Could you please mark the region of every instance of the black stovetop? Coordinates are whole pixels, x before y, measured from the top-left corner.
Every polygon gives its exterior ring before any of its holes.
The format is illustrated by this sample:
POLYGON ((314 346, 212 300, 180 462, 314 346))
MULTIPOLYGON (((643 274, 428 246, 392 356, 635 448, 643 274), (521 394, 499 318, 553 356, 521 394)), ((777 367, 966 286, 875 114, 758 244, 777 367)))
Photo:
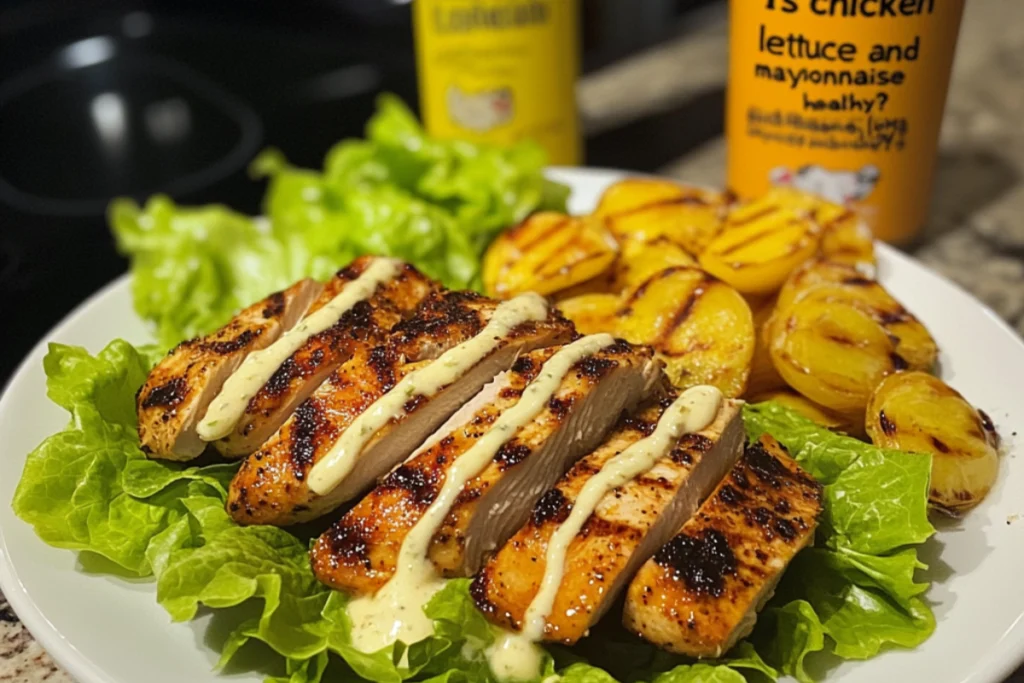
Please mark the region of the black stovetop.
MULTIPOLYGON (((415 78, 408 5, 398 0, 211 0, 201 2, 125 0, 74 2, 65 0, 0 1, 0 322, 0 383, 39 337, 80 301, 124 270, 127 264, 116 254, 105 221, 105 207, 112 196, 143 197, 165 191, 182 203, 220 202, 249 213, 257 212, 264 187, 246 175, 247 163, 264 146, 279 147, 298 165, 319 166, 328 147, 343 137, 360 135, 378 92, 387 89, 415 103, 415 78)), ((589 156, 595 162, 616 163, 615 149, 643 150, 625 129, 623 138, 590 141, 589 156)), ((600 32, 602 12, 589 13, 584 38, 591 44, 600 32)), ((607 61, 614 52, 588 50, 590 66, 607 61)), ((699 0, 643 0, 679 8, 699 0)))

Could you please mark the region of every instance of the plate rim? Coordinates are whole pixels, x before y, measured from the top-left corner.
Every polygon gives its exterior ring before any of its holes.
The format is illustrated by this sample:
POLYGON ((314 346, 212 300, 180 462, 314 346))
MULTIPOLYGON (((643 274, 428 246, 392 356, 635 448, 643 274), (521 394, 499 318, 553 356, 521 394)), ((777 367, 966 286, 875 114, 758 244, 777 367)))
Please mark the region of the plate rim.
MULTIPOLYGON (((127 683, 114 678, 65 637, 47 617, 26 589, 10 556, 3 527, 0 525, 0 588, 21 623, 51 658, 79 683, 127 683)), ((115 290, 131 287, 129 271, 110 281, 85 299, 46 332, 19 363, 0 392, 0 413, 4 412, 13 395, 12 388, 27 381, 30 369, 41 363, 49 344, 58 338, 77 321, 90 315, 93 308, 115 290)), ((1007 629, 983 659, 978 661, 973 671, 961 683, 1003 683, 1024 661, 1024 609, 1007 629)), ((887 244, 879 242, 875 245, 884 262, 889 261, 913 271, 915 276, 939 281, 966 297, 985 314, 1001 333, 1008 336, 1024 351, 1024 341, 1012 326, 958 283, 931 269, 913 257, 887 244)), ((595 181, 609 181, 626 176, 660 177, 638 172, 597 167, 577 168, 555 166, 546 168, 547 175, 563 182, 580 182, 586 178, 595 181)))

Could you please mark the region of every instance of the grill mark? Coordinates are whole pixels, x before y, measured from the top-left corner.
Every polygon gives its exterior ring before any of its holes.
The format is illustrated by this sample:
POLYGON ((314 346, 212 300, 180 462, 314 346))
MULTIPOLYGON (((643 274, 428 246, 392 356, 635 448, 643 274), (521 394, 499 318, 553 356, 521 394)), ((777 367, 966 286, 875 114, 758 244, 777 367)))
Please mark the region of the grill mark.
POLYGON ((944 453, 949 453, 951 449, 947 444, 935 436, 931 436, 930 440, 932 444, 939 452, 944 453))
POLYGON ((727 484, 719 490, 718 497, 721 502, 728 506, 734 506, 742 504, 743 502, 747 500, 747 496, 732 486, 727 484))
POLYGON ((324 415, 318 402, 312 399, 303 402, 296 410, 294 414, 294 420, 291 431, 291 443, 290 456, 297 479, 302 480, 305 476, 306 470, 312 465, 316 449, 316 438, 324 423, 324 415))
POLYGON ((673 313, 669 323, 659 335, 655 343, 664 342, 682 325, 691 314, 698 300, 706 293, 706 289, 705 285, 711 282, 706 279, 696 285, 689 295, 685 303, 673 313))
POLYGON ((674 266, 665 269, 651 276, 637 287, 635 291, 628 297, 618 312, 621 315, 626 315, 631 312, 633 304, 646 293, 647 289, 654 285, 658 280, 665 279, 679 272, 697 270, 689 266, 674 266))
POLYGON ((539 527, 548 522, 553 522, 561 525, 568 517, 572 508, 572 504, 559 488, 553 488, 544 493, 534 506, 531 516, 532 525, 539 527))
POLYGON ((735 575, 737 570, 737 560, 725 536, 718 530, 708 529, 695 536, 684 533, 679 534, 654 555, 655 562, 671 571, 672 580, 683 582, 688 590, 699 595, 723 596, 726 578, 730 575, 735 575))
POLYGON ((179 376, 152 389, 144 399, 141 404, 143 408, 166 407, 172 407, 181 403, 189 391, 185 376, 179 376))
POLYGON ((473 580, 470 587, 469 592, 477 608, 484 614, 493 617, 497 611, 497 606, 488 598, 490 581, 490 575, 488 571, 484 570, 477 575, 473 580))
POLYGON ((645 437, 651 435, 657 426, 657 421, 648 421, 635 416, 628 416, 623 419, 622 423, 624 428, 633 430, 638 432, 645 437))
POLYGON ((442 293, 432 294, 413 317, 397 323, 392 329, 394 343, 409 343, 418 339, 442 336, 451 326, 465 326, 474 334, 483 328, 480 313, 466 304, 486 301, 484 297, 476 293, 465 291, 446 291, 442 293))
MULTIPOLYGON (((800 223, 799 219, 793 218, 781 225, 777 225, 749 236, 748 238, 730 246, 725 249, 718 252, 718 256, 726 257, 740 250, 751 246, 762 240, 770 238, 777 233, 791 225, 800 223)), ((803 242, 803 238, 799 241, 803 242)))
POLYGON ((895 311, 883 312, 877 316, 877 320, 881 325, 886 326, 894 324, 908 322, 912 320, 913 318, 909 312, 903 309, 900 309, 895 311))
POLYGON ((728 220, 728 224, 733 227, 737 227, 749 224, 779 210, 779 206, 775 205, 773 206, 768 206, 758 212, 752 214, 740 220, 732 219, 728 220))
POLYGON ((270 296, 262 312, 263 318, 268 319, 277 317, 283 312, 286 302, 284 292, 276 292, 270 296))
MULTIPOLYGON (((518 249, 522 252, 526 252, 548 239, 549 237, 558 232, 573 220, 571 216, 565 216, 553 224, 547 229, 543 231, 532 239, 518 245, 518 249)), ((513 241, 517 232, 521 232, 528 223, 525 221, 511 230, 513 241)))
POLYGON ((370 351, 367 363, 376 376, 378 386, 382 388, 385 392, 390 390, 396 384, 395 367, 397 364, 397 360, 393 351, 389 346, 377 346, 370 351))
POLYGON ((340 560, 347 564, 361 564, 370 569, 370 559, 368 555, 369 543, 362 528, 351 524, 344 518, 333 525, 326 535, 326 540, 331 552, 331 560, 333 564, 340 560))
POLYGON ((548 402, 548 408, 554 418, 560 422, 564 421, 575 402, 574 397, 563 399, 553 396, 548 402))
POLYGON ((608 374, 611 370, 619 365, 618 361, 594 355, 583 358, 571 367, 578 378, 585 378, 596 381, 608 374))
POLYGON ((423 507, 430 505, 439 493, 436 481, 422 470, 408 465, 403 464, 387 475, 381 483, 382 487, 395 490, 402 490, 408 492, 416 503, 423 507))
POLYGON ((514 441, 510 441, 502 445, 498 450, 493 459, 503 470, 513 467, 519 464, 531 454, 532 450, 527 446, 514 441))
POLYGON ((882 431, 887 435, 891 436, 895 434, 897 430, 897 426, 887 417, 884 410, 879 411, 879 425, 882 431))
POLYGON ((984 430, 994 436, 998 443, 999 437, 995 426, 990 416, 983 410, 977 408, 977 411, 981 419, 981 423, 984 430))
POLYGON ((781 488, 783 479, 788 477, 790 473, 781 462, 771 455, 760 441, 748 444, 744 454, 744 464, 758 479, 776 489, 781 488))
POLYGON ((256 329, 247 329, 232 339, 224 341, 205 341, 200 343, 201 348, 215 354, 222 355, 231 354, 244 348, 248 345, 255 339, 262 335, 264 328, 258 328, 256 329))
MULTIPOLYGON (((292 380, 301 375, 300 370, 293 356, 286 359, 275 371, 267 382, 258 393, 257 396, 262 395, 268 397, 280 397, 291 384, 292 380)), ((250 403, 251 407, 256 401, 256 397, 250 403)))
POLYGON ((533 359, 528 356, 519 356, 511 367, 511 371, 516 374, 528 376, 532 379, 532 375, 536 370, 537 365, 533 359))
POLYGON ((696 206, 709 207, 715 205, 711 202, 707 201, 703 196, 688 194, 677 197, 667 198, 648 203, 607 216, 611 223, 618 219, 629 217, 647 211, 658 208, 678 205, 687 206, 696 206))

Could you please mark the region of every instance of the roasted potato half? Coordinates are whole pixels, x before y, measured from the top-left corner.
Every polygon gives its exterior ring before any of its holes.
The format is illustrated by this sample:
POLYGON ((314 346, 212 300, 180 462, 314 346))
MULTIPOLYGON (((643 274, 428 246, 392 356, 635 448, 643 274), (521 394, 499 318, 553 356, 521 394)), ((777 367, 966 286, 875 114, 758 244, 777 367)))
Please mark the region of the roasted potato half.
POLYGON ((557 305, 564 315, 575 324, 577 330, 583 334, 592 334, 600 332, 614 332, 617 323, 616 314, 620 306, 621 299, 618 295, 605 293, 594 293, 581 295, 562 300, 557 305))
POLYGON ((612 268, 613 275, 611 283, 612 291, 620 292, 647 279, 658 272, 674 266, 698 267, 697 260, 676 243, 664 236, 659 236, 647 241, 634 237, 627 237, 620 240, 620 254, 612 268))
POLYGON ((876 319, 873 310, 862 301, 841 288, 833 287, 826 289, 820 287, 808 291, 787 307, 776 310, 766 328, 769 350, 774 365, 788 385, 813 401, 847 416, 862 412, 874 388, 888 375, 908 368, 907 363, 897 352, 897 341, 876 319))
POLYGON ((502 299, 528 291, 549 295, 595 278, 605 272, 615 260, 618 250, 616 242, 600 218, 570 216, 555 212, 539 212, 499 236, 487 251, 483 264, 483 280, 487 293, 502 299))
POLYGON ((778 306, 785 309, 798 295, 820 284, 846 284, 857 286, 875 284, 875 275, 874 268, 870 266, 857 265, 825 258, 815 258, 807 261, 793 271, 781 288, 778 295, 778 306))
POLYGON ((867 407, 866 426, 871 440, 878 446, 932 455, 932 475, 929 498, 934 507, 948 514, 959 516, 982 501, 994 485, 999 467, 999 438, 993 423, 985 413, 975 408, 956 391, 937 378, 924 372, 904 372, 887 377, 875 390, 867 407))
POLYGON ((725 229, 709 243, 699 257, 700 264, 705 270, 746 294, 769 294, 778 290, 797 267, 818 252, 822 231, 809 212, 801 207, 794 208, 778 202, 770 195, 731 209, 727 217, 725 229))
POLYGON ((663 180, 639 178, 631 178, 619 182, 608 188, 600 199, 595 215, 605 218, 612 233, 620 240, 632 238, 648 243, 663 236, 692 255, 699 254, 720 230, 730 198, 725 194, 663 180))
POLYGON ((851 264, 875 264, 873 235, 870 230, 854 211, 813 194, 788 187, 774 187, 761 199, 773 202, 780 206, 808 213, 821 229, 820 254, 826 258, 851 264))
POLYGON ((751 311, 745 299, 734 289, 697 268, 679 266, 660 271, 626 292, 620 309, 616 314, 616 333, 630 341, 653 346, 666 363, 666 372, 674 385, 681 388, 702 384, 715 385, 728 397, 738 397, 744 393, 754 350, 754 327, 751 311))

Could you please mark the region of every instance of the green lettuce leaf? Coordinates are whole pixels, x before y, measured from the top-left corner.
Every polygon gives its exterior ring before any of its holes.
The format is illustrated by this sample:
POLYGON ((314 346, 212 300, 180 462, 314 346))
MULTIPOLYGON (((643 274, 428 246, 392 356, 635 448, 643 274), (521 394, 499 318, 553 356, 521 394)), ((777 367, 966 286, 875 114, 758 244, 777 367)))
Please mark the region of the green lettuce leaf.
POLYGON ((808 655, 827 647, 844 659, 872 658, 887 646, 914 647, 930 637, 936 623, 929 607, 918 597, 928 586, 915 580, 915 571, 924 568, 915 549, 935 532, 927 518, 927 498, 931 464, 929 456, 883 449, 828 431, 776 403, 746 406, 744 416, 749 438, 768 432, 789 449, 797 461, 824 484, 825 506, 815 546, 798 555, 785 575, 772 602, 759 620, 755 640, 768 662, 803 681, 812 680, 803 664, 808 655))
POLYGON ((204 473, 196 469, 147 461, 139 447, 133 396, 151 368, 154 355, 148 349, 138 350, 126 342, 117 339, 94 357, 81 348, 52 343, 44 361, 49 397, 71 414, 70 424, 62 431, 48 438, 28 456, 12 504, 15 514, 33 526, 38 536, 51 545, 99 554, 130 574, 146 577, 154 571, 147 553, 150 542, 185 514, 181 502, 193 489, 215 494, 223 490, 223 467, 204 473), (138 498, 125 490, 128 485, 139 485, 138 498))
POLYGON ((367 123, 367 140, 345 140, 328 152, 323 172, 291 167, 277 151, 267 151, 252 164, 254 175, 270 178, 263 209, 268 220, 245 217, 223 206, 179 207, 166 197, 152 197, 143 208, 128 199, 114 201, 108 218, 120 251, 131 259, 135 308, 141 317, 154 323, 159 341, 167 346, 216 328, 241 308, 305 276, 323 279, 356 256, 365 253, 401 257, 453 288, 479 287, 480 256, 499 231, 539 209, 564 209, 569 189, 543 178, 544 153, 529 142, 506 148, 430 139, 405 105, 394 96, 381 96, 377 114, 367 123))

